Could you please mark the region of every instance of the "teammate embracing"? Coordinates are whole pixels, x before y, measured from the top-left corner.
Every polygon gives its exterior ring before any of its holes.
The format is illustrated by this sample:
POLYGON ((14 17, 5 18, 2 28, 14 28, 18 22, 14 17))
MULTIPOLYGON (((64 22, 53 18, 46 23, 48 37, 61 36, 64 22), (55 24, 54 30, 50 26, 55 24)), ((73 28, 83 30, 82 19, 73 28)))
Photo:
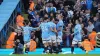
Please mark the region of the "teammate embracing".
POLYGON ((42 36, 42 41, 44 45, 44 49, 43 53, 46 53, 48 49, 48 41, 50 40, 49 36, 49 32, 48 29, 49 31, 49 26, 47 22, 48 21, 48 17, 44 17, 43 22, 39 25, 38 29, 41 29, 42 30, 42 34, 41 38, 42 36))
POLYGON ((60 14, 58 14, 57 19, 59 20, 56 27, 57 27, 57 34, 58 34, 57 38, 58 50, 60 52, 62 52, 60 43, 62 42, 63 30, 64 23, 63 23, 62 19, 62 15, 60 14))
POLYGON ((55 54, 56 50, 56 33, 57 35, 56 24, 54 23, 54 19, 55 18, 51 17, 49 23, 48 21, 49 27, 49 34, 50 40, 49 41, 50 45, 49 43, 50 51, 50 53, 54 52, 55 54))

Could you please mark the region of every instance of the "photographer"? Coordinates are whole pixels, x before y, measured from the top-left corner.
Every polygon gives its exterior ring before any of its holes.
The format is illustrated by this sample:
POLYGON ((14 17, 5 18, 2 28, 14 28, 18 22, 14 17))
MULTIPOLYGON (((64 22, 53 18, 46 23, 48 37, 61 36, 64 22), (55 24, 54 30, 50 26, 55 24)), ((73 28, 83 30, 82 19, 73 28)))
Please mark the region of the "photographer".
POLYGON ((23 54, 23 44, 21 44, 19 39, 18 38, 15 42, 15 43, 14 53, 12 54, 23 54))

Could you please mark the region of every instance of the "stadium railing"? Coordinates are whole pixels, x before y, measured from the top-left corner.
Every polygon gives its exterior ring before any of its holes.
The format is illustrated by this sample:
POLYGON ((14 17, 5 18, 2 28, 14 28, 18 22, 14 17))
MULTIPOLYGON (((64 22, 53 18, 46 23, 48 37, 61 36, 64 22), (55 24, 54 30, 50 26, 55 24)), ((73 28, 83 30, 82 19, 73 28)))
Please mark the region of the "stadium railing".
MULTIPOLYGON (((2 10, 2 11, 6 11, 4 14, 4 15, 1 15, 1 13, 0 13, 1 17, 0 17, 0 40, 1 40, 2 44, 5 44, 6 40, 8 39, 8 37, 11 31, 11 28, 9 26, 14 26, 15 25, 15 19, 16 19, 17 13, 18 12, 18 8, 20 8, 21 9, 22 8, 22 5, 21 4, 23 3, 20 0, 17 0, 17 3, 16 0, 15 1, 16 4, 11 6, 11 8, 13 7, 12 11, 10 11, 10 13, 7 12, 6 10, 2 10), (8 15, 8 14, 10 14, 8 15), (15 7, 14 7, 15 6, 15 7), (8 13, 8 14, 7 14, 8 13), (10 16, 9 16, 10 15, 10 16)), ((8 9, 8 10, 11 10, 11 9, 8 9)), ((12 0, 13 2, 14 0, 12 0)), ((6 6, 7 7, 7 5, 6 6)), ((11 1, 11 0, 10 0, 11 1)), ((2 5, 3 6, 3 5, 2 5)), ((1 9, 1 8, 0 8, 1 9)), ((3 9, 3 8, 2 8, 3 9)))

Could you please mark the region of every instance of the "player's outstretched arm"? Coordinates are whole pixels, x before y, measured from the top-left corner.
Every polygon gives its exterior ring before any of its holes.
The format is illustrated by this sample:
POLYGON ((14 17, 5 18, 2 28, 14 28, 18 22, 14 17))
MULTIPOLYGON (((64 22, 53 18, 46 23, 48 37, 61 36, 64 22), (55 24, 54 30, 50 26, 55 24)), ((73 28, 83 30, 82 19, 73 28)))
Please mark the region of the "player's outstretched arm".
POLYGON ((32 30, 34 30, 39 31, 40 29, 40 27, 35 27, 37 28, 32 28, 32 30))

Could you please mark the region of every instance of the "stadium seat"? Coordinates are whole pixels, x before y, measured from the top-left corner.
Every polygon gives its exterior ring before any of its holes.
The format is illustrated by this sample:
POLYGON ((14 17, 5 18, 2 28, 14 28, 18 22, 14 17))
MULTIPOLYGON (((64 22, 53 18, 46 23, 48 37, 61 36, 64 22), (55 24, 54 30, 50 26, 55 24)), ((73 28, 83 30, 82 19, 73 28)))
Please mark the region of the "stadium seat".
MULTIPOLYGON (((2 4, 0 6, 0 29, 1 33, 0 31, 0 37, 4 38, 4 36, 6 40, 7 39, 8 33, 10 29, 9 26, 10 24, 12 25, 14 24, 11 24, 13 22, 14 22, 14 20, 17 14, 17 8, 21 7, 20 6, 20 0, 3 0, 2 4)), ((0 1, 1 1, 2 0, 0 0, 0 1)))

